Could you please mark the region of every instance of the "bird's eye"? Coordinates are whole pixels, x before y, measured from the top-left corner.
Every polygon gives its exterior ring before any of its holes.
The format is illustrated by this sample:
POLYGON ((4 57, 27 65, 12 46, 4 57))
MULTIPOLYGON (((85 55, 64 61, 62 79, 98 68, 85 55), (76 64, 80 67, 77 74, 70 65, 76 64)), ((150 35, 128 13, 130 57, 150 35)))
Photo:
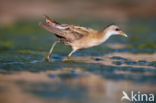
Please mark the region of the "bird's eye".
POLYGON ((115 29, 116 31, 120 31, 120 29, 118 28, 115 29))

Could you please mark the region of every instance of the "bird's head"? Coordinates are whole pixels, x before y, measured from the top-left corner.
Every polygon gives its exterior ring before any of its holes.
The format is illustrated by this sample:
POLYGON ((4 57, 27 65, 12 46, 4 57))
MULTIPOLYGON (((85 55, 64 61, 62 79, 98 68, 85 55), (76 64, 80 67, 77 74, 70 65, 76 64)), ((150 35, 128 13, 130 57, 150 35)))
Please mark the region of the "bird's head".
POLYGON ((111 25, 109 25, 106 29, 106 34, 110 35, 108 36, 115 35, 121 35, 125 37, 129 37, 122 31, 120 30, 122 29, 118 28, 120 27, 114 24, 111 25))

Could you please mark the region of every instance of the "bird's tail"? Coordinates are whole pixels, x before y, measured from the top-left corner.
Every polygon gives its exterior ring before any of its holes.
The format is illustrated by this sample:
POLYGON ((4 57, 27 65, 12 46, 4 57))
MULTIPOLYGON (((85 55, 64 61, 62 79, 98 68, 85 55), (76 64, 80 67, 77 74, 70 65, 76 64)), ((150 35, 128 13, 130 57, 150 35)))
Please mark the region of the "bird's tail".
POLYGON ((60 23, 58 23, 53 19, 45 15, 46 23, 40 22, 39 25, 45 29, 56 34, 60 34, 62 31, 60 29, 56 28, 56 25, 60 23))
POLYGON ((46 22, 50 24, 55 24, 53 25, 58 24, 60 24, 53 19, 48 16, 45 15, 46 22))
POLYGON ((58 35, 62 33, 62 31, 54 26, 52 25, 50 25, 46 23, 40 22, 39 25, 45 29, 58 35))

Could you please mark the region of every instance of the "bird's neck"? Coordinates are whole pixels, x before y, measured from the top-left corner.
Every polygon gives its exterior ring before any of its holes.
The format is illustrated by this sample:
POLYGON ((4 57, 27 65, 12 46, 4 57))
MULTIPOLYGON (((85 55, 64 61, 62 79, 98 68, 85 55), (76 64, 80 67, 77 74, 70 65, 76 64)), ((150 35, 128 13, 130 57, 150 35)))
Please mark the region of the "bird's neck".
POLYGON ((109 38, 112 34, 113 33, 106 31, 108 30, 103 30, 102 32, 101 30, 100 39, 101 37, 101 42, 105 42, 108 38, 109 40, 109 38))

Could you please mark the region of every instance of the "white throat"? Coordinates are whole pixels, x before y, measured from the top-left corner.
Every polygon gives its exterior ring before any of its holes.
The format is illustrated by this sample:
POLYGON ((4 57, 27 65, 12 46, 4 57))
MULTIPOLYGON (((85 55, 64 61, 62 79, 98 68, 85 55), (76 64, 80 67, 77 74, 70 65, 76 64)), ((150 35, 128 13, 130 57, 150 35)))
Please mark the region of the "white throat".
POLYGON ((102 42, 105 42, 112 34, 112 32, 107 32, 104 36, 102 40, 102 42))

